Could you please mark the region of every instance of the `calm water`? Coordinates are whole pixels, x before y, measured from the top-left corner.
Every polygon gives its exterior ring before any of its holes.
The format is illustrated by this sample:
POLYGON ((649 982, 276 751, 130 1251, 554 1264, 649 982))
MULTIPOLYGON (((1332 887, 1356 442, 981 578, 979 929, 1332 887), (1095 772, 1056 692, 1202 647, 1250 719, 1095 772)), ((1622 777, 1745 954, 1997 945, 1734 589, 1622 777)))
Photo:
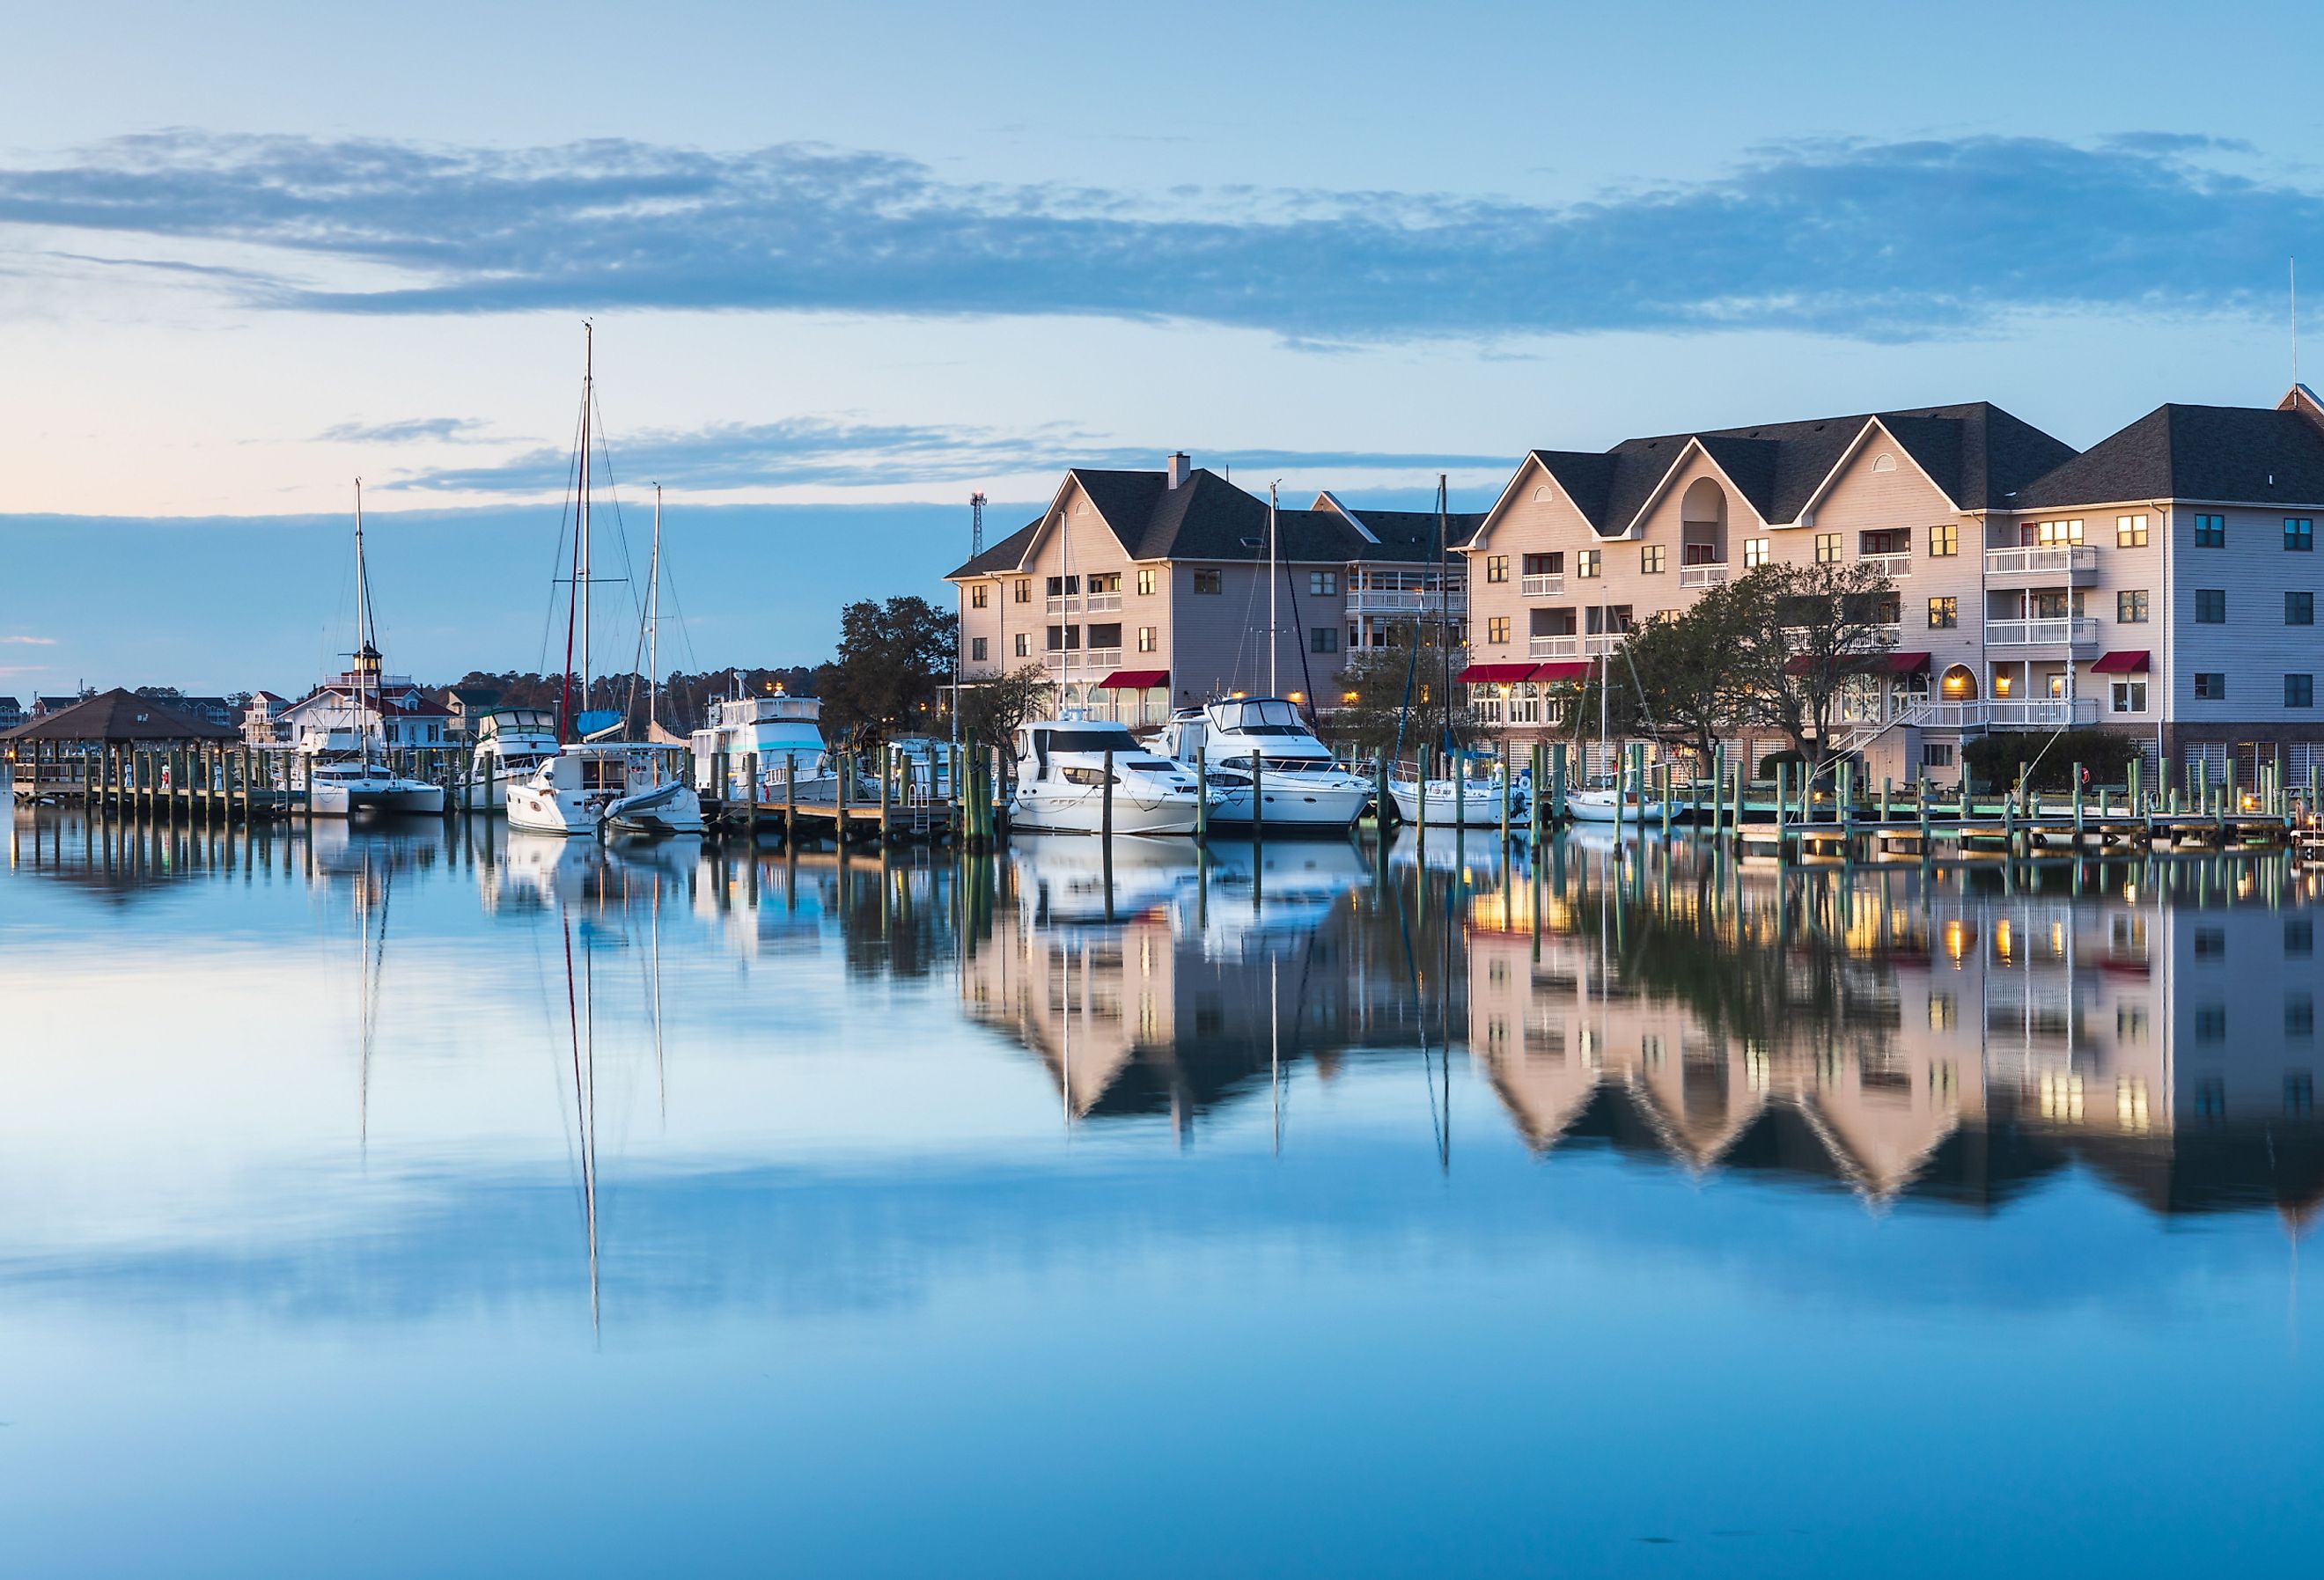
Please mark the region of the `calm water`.
POLYGON ((0 898, 0 1567, 23 1575, 1697 1575, 2304 1572, 2324 1534, 2324 1291, 2302 1299, 2303 1241, 2324 1188, 2324 1130, 2315 1116, 2315 886, 2274 860, 2051 867, 2034 877, 1736 868, 1694 849, 1567 842, 1533 868, 1455 846, 1226 848, 1199 872, 1185 846, 1121 850, 1108 883, 1092 841, 1047 840, 972 866, 663 846, 636 855, 453 833, 155 839, 18 813, 0 898))

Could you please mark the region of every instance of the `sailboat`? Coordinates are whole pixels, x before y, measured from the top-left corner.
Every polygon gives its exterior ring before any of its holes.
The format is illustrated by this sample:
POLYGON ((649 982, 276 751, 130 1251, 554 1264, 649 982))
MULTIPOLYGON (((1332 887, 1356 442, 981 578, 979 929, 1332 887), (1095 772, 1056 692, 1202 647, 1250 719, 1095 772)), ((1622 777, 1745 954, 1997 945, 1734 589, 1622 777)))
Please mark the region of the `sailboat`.
MULTIPOLYGON (((543 759, 531 776, 507 788, 507 818, 512 830, 561 836, 599 836, 608 830, 608 817, 619 817, 618 831, 648 834, 697 833, 705 827, 698 798, 689 785, 667 771, 662 749, 602 737, 574 741, 568 693, 560 699, 557 752, 543 759)), ((568 596, 566 674, 573 674, 574 640, 577 633, 582 697, 586 707, 590 673, 592 451, 594 408, 594 327, 585 324, 585 366, 577 463, 577 496, 573 571, 568 596)), ((653 604, 658 616, 660 494, 657 485, 653 604)))
MULTIPOLYGON (((1577 822, 1618 824, 1628 821, 1641 825, 1662 818, 1662 803, 1646 798, 1644 783, 1628 784, 1628 772, 1617 763, 1612 773, 1569 791, 1566 799, 1569 813, 1577 822)), ((1609 727, 1611 654, 1600 654, 1600 736, 1601 750, 1611 741, 1609 727)))
POLYGON ((318 755, 308 765, 309 804, 314 816, 354 818, 392 815, 440 816, 445 803, 442 787, 392 772, 384 763, 374 762, 374 734, 383 734, 383 657, 376 647, 364 550, 360 478, 355 484, 355 556, 356 646, 347 680, 352 691, 357 749, 351 754, 318 755))
MULTIPOLYGON (((1403 821, 1421 822, 1425 807, 1427 824, 1491 827, 1500 824, 1506 801, 1512 821, 1522 812, 1524 792, 1509 782, 1498 765, 1489 777, 1469 775, 1467 755, 1452 751, 1446 742, 1453 774, 1422 781, 1417 766, 1408 779, 1397 768, 1389 773, 1388 790, 1403 821)), ((1449 577, 1446 566, 1448 520, 1447 482, 1441 474, 1437 496, 1440 650, 1445 659, 1445 671, 1440 680, 1448 709, 1454 680, 1450 670, 1450 647, 1443 629, 1449 577)), ((1416 666, 1420 646, 1416 627, 1413 663, 1416 666)), ((1405 712, 1409 715, 1409 695, 1405 712)))

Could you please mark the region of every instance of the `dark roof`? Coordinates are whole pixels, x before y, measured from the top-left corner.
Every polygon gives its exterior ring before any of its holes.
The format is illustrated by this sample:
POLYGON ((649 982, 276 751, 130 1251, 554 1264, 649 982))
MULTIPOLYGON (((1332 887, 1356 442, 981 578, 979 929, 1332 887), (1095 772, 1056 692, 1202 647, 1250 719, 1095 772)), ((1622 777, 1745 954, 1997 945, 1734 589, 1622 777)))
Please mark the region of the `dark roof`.
MULTIPOLYGON (((1195 468, 1177 489, 1169 488, 1165 472, 1073 468, 1069 474, 1130 558, 1136 560, 1259 561, 1268 555, 1268 504, 1206 468, 1195 468)), ((1375 546, 1345 515, 1333 509, 1278 508, 1279 557, 1290 562, 1345 562, 1361 559, 1428 559, 1435 519, 1433 513, 1380 513, 1385 528, 1367 511, 1360 517, 1382 541, 1375 546)), ((1019 565, 1043 522, 1037 519, 950 573, 948 578, 1004 574, 1019 565)), ((1457 541, 1472 532, 1480 517, 1462 515, 1450 519, 1457 541)))
POLYGON ((227 740, 236 738, 232 730, 180 712, 168 704, 116 688, 6 732, 0 740, 55 740, 117 742, 227 740))
MULTIPOLYGON (((1362 542, 1352 558, 1361 560, 1425 563, 1436 557, 1439 518, 1434 511, 1394 511, 1355 507, 1335 500, 1379 541, 1376 543, 1362 542)), ((1445 548, 1456 549, 1469 542, 1484 520, 1484 513, 1450 513, 1443 518, 1445 548)))
POLYGON ((2156 499, 2275 503, 2304 506, 2324 505, 2324 429, 2299 411, 2255 408, 2166 404, 2020 488, 2004 508, 2035 509, 2156 499))
POLYGON ((1599 532, 1611 536, 1626 530, 1693 439, 1698 441, 1761 518, 1775 522, 1793 522, 1868 425, 1877 420, 1960 510, 2010 509, 2010 494, 2074 456, 2073 448, 1987 402, 1711 430, 1695 430, 1625 439, 1606 452, 1531 451, 1599 532))

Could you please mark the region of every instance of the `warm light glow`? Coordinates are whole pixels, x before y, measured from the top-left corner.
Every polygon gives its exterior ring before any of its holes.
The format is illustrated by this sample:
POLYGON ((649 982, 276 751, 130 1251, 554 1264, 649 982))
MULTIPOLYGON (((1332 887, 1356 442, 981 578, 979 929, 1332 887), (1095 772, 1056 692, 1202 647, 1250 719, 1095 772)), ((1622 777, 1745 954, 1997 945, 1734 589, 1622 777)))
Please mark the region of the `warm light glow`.
POLYGON ((1342 692, 1342 699, 1343 705, 1352 706, 1359 701, 1359 693, 1353 689, 1342 692))
POLYGON ((1246 698, 1247 694, 1244 690, 1236 690, 1231 693, 1231 699, 1242 699, 1246 698))
POLYGON ((2012 677, 2005 672, 1994 675, 1992 688, 1994 695, 1997 698, 2006 698, 2010 695, 2012 688, 2012 677))
POLYGON ((2012 924, 2007 918, 1997 919, 1995 925, 1993 938, 1995 956, 2003 963, 2007 963, 2012 959, 2014 941, 2012 924))
POLYGON ((1305 693, 1298 690, 1293 690, 1287 694, 1286 699, 1295 704, 1305 703, 1305 693))

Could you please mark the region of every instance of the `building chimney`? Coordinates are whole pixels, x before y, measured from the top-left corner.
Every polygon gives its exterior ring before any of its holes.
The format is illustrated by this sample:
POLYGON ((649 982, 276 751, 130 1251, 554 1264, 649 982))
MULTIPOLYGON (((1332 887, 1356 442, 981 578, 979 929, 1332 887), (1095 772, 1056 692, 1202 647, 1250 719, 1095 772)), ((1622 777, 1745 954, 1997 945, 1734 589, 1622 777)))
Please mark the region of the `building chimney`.
POLYGON ((1190 457, 1185 452, 1173 452, 1167 459, 1167 487, 1174 490, 1181 486, 1188 480, 1191 469, 1190 457))

